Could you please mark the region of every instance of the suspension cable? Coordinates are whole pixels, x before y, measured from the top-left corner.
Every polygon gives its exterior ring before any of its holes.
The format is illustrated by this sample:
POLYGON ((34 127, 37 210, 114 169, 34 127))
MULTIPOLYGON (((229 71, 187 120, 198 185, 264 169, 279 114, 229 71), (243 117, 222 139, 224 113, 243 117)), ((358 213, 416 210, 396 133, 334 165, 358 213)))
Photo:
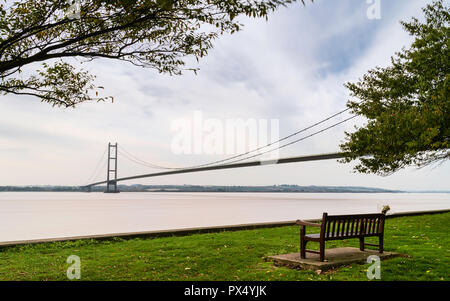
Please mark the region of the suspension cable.
POLYGON ((90 177, 86 183, 88 183, 92 181, 94 177, 95 176, 97 175, 99 167, 100 167, 100 163, 102 162, 104 157, 106 153, 108 148, 105 148, 105 149, 101 157, 96 166, 96 167, 90 177))
MULTIPOLYGON (((203 164, 193 166, 183 167, 170 167, 162 166, 142 160, 137 157, 124 149, 123 147, 119 145, 122 151, 128 154, 128 159, 138 164, 148 167, 158 169, 177 170, 182 169, 186 169, 197 168, 216 164, 224 162, 241 157, 260 150, 278 143, 288 139, 299 134, 319 125, 350 110, 350 108, 347 108, 311 125, 278 140, 252 150, 236 155, 223 159, 203 164), (130 158, 131 156, 134 160, 130 158)), ((283 147, 299 142, 329 129, 356 117, 356 114, 353 117, 345 119, 345 120, 326 128, 311 135, 304 137, 286 145, 282 146, 283 147)), ((246 159, 251 158, 267 153, 266 151, 246 158, 232 161, 233 162, 237 162, 242 161, 246 159)), ((268 151, 269 152, 276 150, 276 149, 268 151)))
POLYGON ((335 127, 348 121, 358 116, 355 115, 353 116, 348 118, 332 125, 321 130, 315 132, 309 135, 293 141, 275 148, 274 149, 263 152, 250 156, 240 159, 229 162, 226 164, 230 164, 242 161, 262 155, 268 153, 272 152, 299 142, 311 137, 312 137, 325 131, 335 127))
POLYGON ((144 161, 138 158, 127 151, 122 147, 119 144, 119 153, 129 160, 137 164, 145 166, 150 168, 161 169, 172 169, 172 168, 160 166, 155 164, 144 161))

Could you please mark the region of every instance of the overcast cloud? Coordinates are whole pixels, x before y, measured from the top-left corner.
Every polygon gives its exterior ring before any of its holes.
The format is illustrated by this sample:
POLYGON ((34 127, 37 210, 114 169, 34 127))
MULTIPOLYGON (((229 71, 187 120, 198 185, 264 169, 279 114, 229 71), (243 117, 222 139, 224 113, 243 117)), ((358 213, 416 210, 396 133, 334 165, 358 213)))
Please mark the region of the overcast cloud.
MULTIPOLYGON (((381 20, 368 20, 366 13, 369 4, 364 0, 321 0, 305 7, 297 3, 281 9, 271 15, 267 21, 243 18, 244 30, 231 36, 224 36, 215 42, 215 48, 199 63, 200 71, 197 75, 188 72, 181 76, 172 77, 124 63, 102 60, 82 65, 96 75, 98 84, 105 87, 105 93, 115 97, 114 103, 85 103, 74 109, 53 108, 33 97, 1 96, 0 104, 0 185, 83 185, 89 179, 108 142, 116 142, 142 159, 163 165, 174 166, 186 166, 222 159, 227 155, 176 155, 171 150, 171 142, 175 134, 171 129, 171 123, 178 118, 191 118, 194 111, 201 111, 204 118, 217 118, 224 121, 231 118, 279 119, 280 137, 289 134, 343 109, 348 98, 348 92, 342 85, 348 81, 355 81, 371 68, 388 64, 391 56, 412 40, 403 30, 399 22, 421 14, 421 7, 430 1, 413 0, 381 1, 381 20)), ((325 161, 208 172, 146 179, 136 182, 150 184, 259 185, 287 184, 310 185, 340 185, 367 186, 408 190, 429 189, 449 189, 450 163, 422 169, 408 168, 388 177, 352 173, 352 166, 330 161, 325 161)), ((355 124, 361 124, 362 120, 352 120, 346 124, 282 150, 280 156, 288 156, 338 151, 338 144, 344 139, 344 131, 351 131, 355 124)), ((124 158, 119 158, 119 177, 153 171, 134 164, 124 158)), ((104 179, 107 170, 102 170, 95 179, 104 179)), ((347 116, 338 117, 334 122, 341 120, 347 116)))

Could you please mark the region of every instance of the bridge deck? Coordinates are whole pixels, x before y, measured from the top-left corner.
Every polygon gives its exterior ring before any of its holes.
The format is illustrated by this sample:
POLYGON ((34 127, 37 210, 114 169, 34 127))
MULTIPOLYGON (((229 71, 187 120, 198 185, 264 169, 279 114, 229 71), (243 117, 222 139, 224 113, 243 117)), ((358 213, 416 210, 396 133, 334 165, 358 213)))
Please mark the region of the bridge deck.
MULTIPOLYGON (((280 158, 275 160, 263 160, 239 163, 229 164, 225 164, 193 168, 180 169, 168 171, 133 176, 121 178, 116 179, 117 182, 122 181, 145 178, 169 175, 206 171, 239 168, 259 166, 278 164, 284 164, 298 162, 317 161, 343 158, 345 153, 327 153, 329 154, 308 155, 293 157, 284 158, 280 158)), ((99 185, 108 183, 106 181, 100 181, 83 186, 89 188, 93 186, 99 185)))

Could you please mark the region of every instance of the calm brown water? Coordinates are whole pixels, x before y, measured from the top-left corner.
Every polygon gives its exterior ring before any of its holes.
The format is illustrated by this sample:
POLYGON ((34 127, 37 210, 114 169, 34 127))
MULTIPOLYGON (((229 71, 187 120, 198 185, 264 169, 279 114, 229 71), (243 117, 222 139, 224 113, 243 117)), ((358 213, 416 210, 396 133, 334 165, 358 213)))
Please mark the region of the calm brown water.
POLYGON ((286 221, 301 219, 320 218, 323 212, 331 214, 362 213, 379 212, 382 205, 388 204, 391 208, 390 213, 427 210, 450 209, 450 194, 384 193, 371 194, 363 193, 202 193, 127 193, 114 194, 92 193, 40 192, 0 192, 0 242, 34 239, 53 238, 73 236, 161 230, 254 223, 286 221))

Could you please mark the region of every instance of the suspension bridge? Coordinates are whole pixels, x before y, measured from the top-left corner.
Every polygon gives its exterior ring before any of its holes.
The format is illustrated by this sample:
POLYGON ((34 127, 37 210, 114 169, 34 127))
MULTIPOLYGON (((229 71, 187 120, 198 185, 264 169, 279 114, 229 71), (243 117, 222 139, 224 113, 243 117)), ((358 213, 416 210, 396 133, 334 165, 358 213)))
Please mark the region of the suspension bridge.
MULTIPOLYGON (((351 116, 333 124, 302 137, 280 145, 279 143, 287 140, 322 124, 347 112, 349 109, 347 108, 322 120, 271 143, 243 153, 224 159, 199 165, 184 167, 171 167, 163 166, 145 161, 140 159, 123 148, 116 143, 109 143, 107 148, 101 159, 102 161, 107 151, 106 179, 81 186, 85 191, 91 191, 92 187, 98 185, 106 184, 106 193, 118 193, 118 182, 146 178, 170 175, 199 172, 216 170, 240 168, 301 162, 327 160, 344 158, 346 154, 342 152, 326 153, 281 158, 270 160, 249 160, 263 155, 289 146, 312 137, 329 130, 353 119, 356 115, 351 116), (117 167, 119 153, 135 163, 154 169, 161 169, 166 171, 156 172, 118 178, 117 167)), ((98 164, 96 170, 98 170, 98 164)))

